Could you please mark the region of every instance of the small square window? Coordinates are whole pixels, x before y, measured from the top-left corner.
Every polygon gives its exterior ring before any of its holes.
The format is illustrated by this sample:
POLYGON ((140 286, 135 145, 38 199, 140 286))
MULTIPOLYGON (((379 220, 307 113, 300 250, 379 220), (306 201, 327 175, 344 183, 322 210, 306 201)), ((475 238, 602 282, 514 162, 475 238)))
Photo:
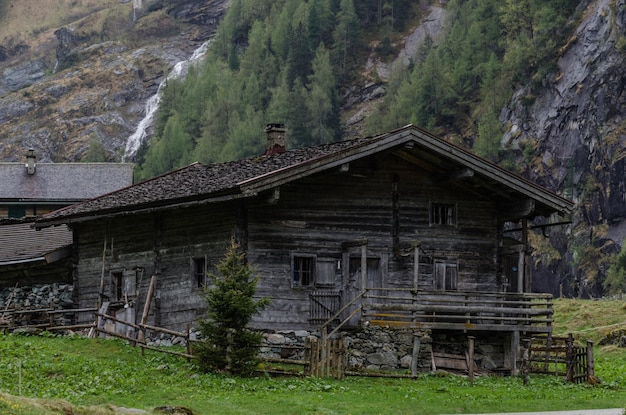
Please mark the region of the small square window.
POLYGON ((430 203, 430 225, 445 225, 456 226, 457 223, 456 206, 455 204, 437 203, 430 203))
POLYGON ((315 257, 311 256, 293 256, 292 263, 292 286, 297 287, 305 287, 314 285, 315 273, 315 257))

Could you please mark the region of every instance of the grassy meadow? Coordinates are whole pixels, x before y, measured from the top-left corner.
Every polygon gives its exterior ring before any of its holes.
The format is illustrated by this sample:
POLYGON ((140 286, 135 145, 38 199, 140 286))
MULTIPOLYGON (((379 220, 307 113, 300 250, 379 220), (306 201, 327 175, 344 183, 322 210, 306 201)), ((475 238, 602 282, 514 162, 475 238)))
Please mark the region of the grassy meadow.
MULTIPOLYGON (((610 346, 596 346, 596 373, 601 380, 601 385, 571 385, 555 377, 531 375, 529 384, 524 386, 520 378, 479 377, 472 384, 464 377, 439 373, 422 375, 417 379, 350 378, 340 381, 325 379, 260 376, 242 379, 219 375, 198 373, 192 365, 179 357, 147 351, 143 357, 141 351, 118 340, 90 339, 71 337, 0 335, 0 414, 12 415, 51 414, 79 415, 121 414, 138 413, 130 408, 145 410, 152 415, 154 408, 166 406, 186 407, 196 414, 426 414, 481 413, 504 411, 536 411, 626 407, 626 349, 610 346)), ((601 326, 618 324, 612 320, 626 322, 626 312, 622 302, 556 300, 555 332, 580 331, 595 341, 601 336, 588 325, 601 326), (569 314, 583 313, 586 318, 558 315, 561 308, 569 314)))

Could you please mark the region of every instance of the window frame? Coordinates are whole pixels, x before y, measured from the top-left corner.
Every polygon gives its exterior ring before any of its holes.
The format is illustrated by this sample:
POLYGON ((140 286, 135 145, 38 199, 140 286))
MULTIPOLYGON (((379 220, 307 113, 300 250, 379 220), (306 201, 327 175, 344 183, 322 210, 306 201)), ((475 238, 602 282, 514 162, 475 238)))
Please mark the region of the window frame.
POLYGON ((113 302, 123 301, 124 291, 124 269, 116 269, 110 271, 110 301, 113 302))
POLYGON ((315 289, 316 277, 317 256, 313 254, 291 253, 290 270, 290 274, 291 288, 298 289, 315 289), (308 284, 302 284, 302 276, 296 277, 296 272, 303 273, 302 265, 308 262, 307 270, 303 270, 308 273, 308 284), (295 269, 298 262, 301 266, 295 269))
POLYGON ((201 289, 205 288, 207 285, 207 272, 208 270, 207 265, 208 263, 206 254, 202 256, 197 256, 190 258, 190 271, 193 283, 194 288, 201 289))
POLYGON ((459 271, 459 266, 458 261, 440 260, 435 259, 433 265, 433 280, 434 290, 440 292, 449 292, 458 291, 459 271), (443 273, 439 270, 443 268, 443 273))
POLYGON ((444 226, 457 227, 458 221, 458 212, 457 203, 434 202, 432 200, 429 204, 429 226, 444 226), (443 213, 438 211, 442 209, 446 210, 443 213))

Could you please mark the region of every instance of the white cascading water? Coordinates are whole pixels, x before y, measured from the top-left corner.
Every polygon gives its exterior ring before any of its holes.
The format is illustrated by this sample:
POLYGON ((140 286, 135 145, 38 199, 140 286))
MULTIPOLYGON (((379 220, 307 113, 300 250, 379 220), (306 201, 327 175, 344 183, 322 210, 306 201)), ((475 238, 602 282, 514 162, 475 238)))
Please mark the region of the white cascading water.
POLYGON ((127 140, 123 160, 125 161, 133 158, 145 138, 147 134, 147 129, 151 126, 155 114, 158 109, 161 98, 161 90, 166 85, 168 80, 174 79, 178 79, 185 76, 190 65, 195 63, 205 55, 211 41, 207 41, 195 50, 189 59, 176 63, 172 70, 160 84, 155 94, 147 100, 145 108, 145 116, 139 123, 135 131, 127 140))

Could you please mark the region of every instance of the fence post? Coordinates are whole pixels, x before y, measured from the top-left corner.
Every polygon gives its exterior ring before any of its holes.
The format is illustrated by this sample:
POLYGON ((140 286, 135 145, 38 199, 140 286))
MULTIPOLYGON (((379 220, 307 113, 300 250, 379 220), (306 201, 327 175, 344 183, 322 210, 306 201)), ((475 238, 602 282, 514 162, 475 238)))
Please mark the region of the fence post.
POLYGON ((594 382, 595 380, 594 354, 593 346, 593 342, 591 341, 587 341, 587 381, 590 382, 594 382))
POLYGON ((418 365, 419 357, 420 346, 421 346, 420 338, 417 333, 413 333, 413 345, 411 365, 411 375, 413 376, 417 376, 418 365))
POLYGON ((525 349, 523 353, 523 366, 522 370, 523 374, 523 384, 527 386, 529 379, 530 366, 531 354, 531 349, 532 343, 531 339, 524 339, 524 347, 525 349))
MULTIPOLYGON (((191 324, 187 323, 186 328, 186 345, 187 353, 188 355, 192 355, 192 350, 190 338, 190 325, 191 324)), ((187 358, 187 362, 190 362, 190 358, 187 358)))
POLYGON ((566 380, 569 382, 573 382, 575 373, 574 374, 575 368, 575 351, 573 338, 573 334, 570 333, 566 342, 566 380))
POLYGON ((468 371, 468 375, 470 383, 473 383, 474 379, 474 347, 475 337, 473 336, 468 336, 468 357, 467 361, 468 371))
POLYGON ((308 363, 309 364, 305 364, 303 371, 303 375, 306 376, 311 376, 312 367, 311 363, 312 355, 312 345, 311 338, 307 337, 305 340, 304 357, 304 361, 308 363))

